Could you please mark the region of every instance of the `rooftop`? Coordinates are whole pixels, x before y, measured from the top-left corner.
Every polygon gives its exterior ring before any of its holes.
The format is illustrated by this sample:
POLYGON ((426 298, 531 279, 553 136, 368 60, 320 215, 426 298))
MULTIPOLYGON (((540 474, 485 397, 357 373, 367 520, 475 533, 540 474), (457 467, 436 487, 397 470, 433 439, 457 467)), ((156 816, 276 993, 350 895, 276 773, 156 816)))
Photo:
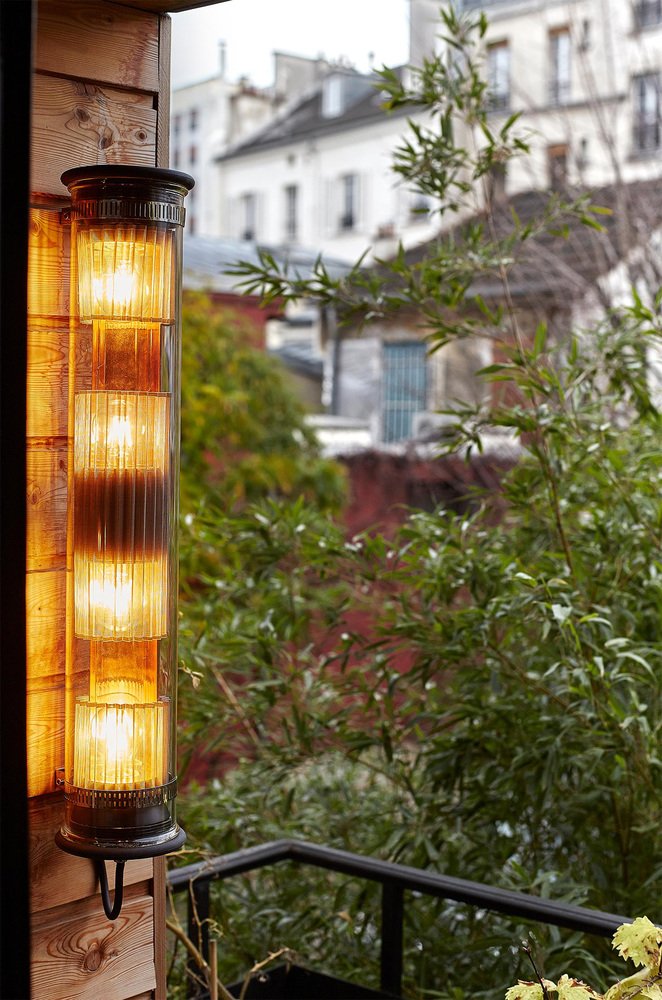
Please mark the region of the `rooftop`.
MULTIPOLYGON (((365 76, 345 67, 332 67, 323 80, 316 82, 313 90, 295 103, 289 105, 273 120, 247 140, 238 144, 218 158, 224 160, 258 152, 305 139, 362 127, 370 123, 384 120, 383 98, 378 86, 379 80, 378 76, 365 76), (341 99, 341 110, 337 113, 328 113, 328 90, 334 81, 342 82, 345 92, 341 99)), ((394 110, 391 115, 402 116, 411 110, 403 108, 394 110)))

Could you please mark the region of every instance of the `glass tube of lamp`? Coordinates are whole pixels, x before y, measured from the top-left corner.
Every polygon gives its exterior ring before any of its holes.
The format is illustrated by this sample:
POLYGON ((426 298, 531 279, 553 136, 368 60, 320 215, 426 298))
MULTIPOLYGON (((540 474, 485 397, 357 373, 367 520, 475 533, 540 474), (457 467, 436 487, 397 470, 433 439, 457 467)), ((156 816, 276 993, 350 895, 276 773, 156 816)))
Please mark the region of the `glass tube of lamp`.
POLYGON ((72 195, 72 319, 69 390, 69 517, 67 575, 67 696, 65 734, 65 821, 55 840, 70 853, 120 860, 164 854, 179 847, 185 836, 176 824, 174 805, 176 788, 174 744, 176 664, 177 526, 180 337, 179 322, 181 248, 185 198, 193 179, 179 172, 137 167, 104 166, 68 170, 62 178, 72 195))

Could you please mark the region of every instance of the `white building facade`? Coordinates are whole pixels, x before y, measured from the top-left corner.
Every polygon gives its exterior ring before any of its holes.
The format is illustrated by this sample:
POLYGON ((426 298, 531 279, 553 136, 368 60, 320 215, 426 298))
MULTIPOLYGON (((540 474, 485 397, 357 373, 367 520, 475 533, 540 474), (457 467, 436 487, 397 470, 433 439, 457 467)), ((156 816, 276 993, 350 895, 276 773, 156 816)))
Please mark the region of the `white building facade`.
POLYGON ((593 187, 620 180, 626 182, 656 177, 662 164, 662 122, 660 92, 662 65, 662 2, 658 0, 463 0, 464 11, 484 10, 489 20, 484 57, 496 121, 513 112, 521 113, 519 128, 527 131, 532 155, 509 164, 506 192, 571 185, 593 187))
POLYGON ((393 152, 408 128, 404 113, 385 114, 375 79, 336 66, 301 99, 288 107, 261 131, 220 158, 220 184, 225 198, 224 227, 228 236, 274 245, 301 245, 352 262, 363 255, 382 257, 395 251, 400 240, 407 247, 430 238, 436 229, 430 202, 406 189, 392 170, 393 152))

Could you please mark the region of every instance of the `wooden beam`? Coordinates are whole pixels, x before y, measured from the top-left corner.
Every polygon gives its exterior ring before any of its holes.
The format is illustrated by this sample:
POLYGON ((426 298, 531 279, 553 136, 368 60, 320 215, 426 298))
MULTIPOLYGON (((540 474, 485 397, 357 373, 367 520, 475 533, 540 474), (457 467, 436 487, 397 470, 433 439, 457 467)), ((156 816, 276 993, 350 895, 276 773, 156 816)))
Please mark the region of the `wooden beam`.
MULTIPOLYGON (((75 3, 63 3, 58 0, 39 0, 39 27, 37 39, 35 65, 37 70, 86 81, 90 80, 119 87, 156 93, 158 89, 158 21, 153 11, 106 3, 101 0, 79 0, 75 3)), ((71 161, 76 163, 76 157, 72 154, 71 161)))

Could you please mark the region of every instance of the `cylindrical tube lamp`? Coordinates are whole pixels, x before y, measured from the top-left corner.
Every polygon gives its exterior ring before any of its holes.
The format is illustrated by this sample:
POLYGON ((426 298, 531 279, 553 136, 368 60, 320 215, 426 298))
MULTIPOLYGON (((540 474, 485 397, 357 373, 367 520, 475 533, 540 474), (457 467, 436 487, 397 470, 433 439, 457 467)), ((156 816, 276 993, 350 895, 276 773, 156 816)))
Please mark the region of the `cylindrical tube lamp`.
POLYGON ((177 553, 181 264, 185 196, 194 184, 190 176, 171 170, 117 166, 91 166, 66 171, 61 178, 72 196, 72 326, 69 359, 69 496, 65 766, 65 820, 55 839, 62 849, 77 855, 120 862, 164 854, 180 848, 185 838, 175 819, 175 744, 177 553))

